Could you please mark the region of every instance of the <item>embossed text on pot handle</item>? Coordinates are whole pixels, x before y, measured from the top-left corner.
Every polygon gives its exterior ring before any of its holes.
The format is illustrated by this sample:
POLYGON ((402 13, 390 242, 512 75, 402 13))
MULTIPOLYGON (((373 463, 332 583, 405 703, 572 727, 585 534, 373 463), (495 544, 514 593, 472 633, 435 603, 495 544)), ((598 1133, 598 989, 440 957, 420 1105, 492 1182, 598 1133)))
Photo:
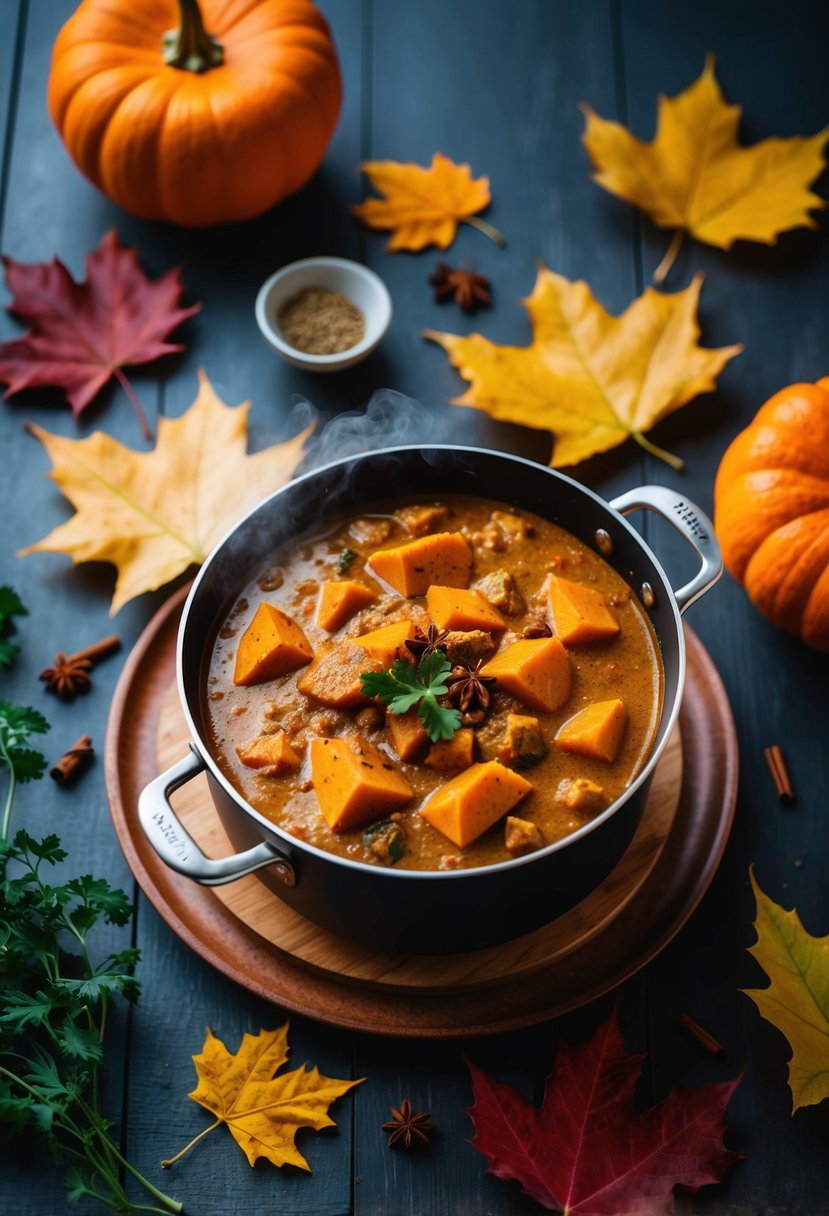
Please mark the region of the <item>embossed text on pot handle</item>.
POLYGON ((692 546, 698 554, 701 563, 698 574, 674 593, 681 614, 719 580, 723 569, 722 559, 711 521, 703 511, 682 494, 665 486, 649 485, 634 489, 612 500, 610 506, 624 515, 641 508, 654 511, 674 527, 692 546))
POLYGON ((140 794, 138 805, 139 821, 152 847, 169 867, 207 886, 222 885, 266 866, 272 866, 275 874, 286 886, 295 886, 296 878, 293 867, 270 842, 265 841, 242 853, 219 859, 208 858, 186 830, 169 803, 169 795, 199 774, 205 768, 202 760, 194 748, 183 759, 149 783, 140 794))

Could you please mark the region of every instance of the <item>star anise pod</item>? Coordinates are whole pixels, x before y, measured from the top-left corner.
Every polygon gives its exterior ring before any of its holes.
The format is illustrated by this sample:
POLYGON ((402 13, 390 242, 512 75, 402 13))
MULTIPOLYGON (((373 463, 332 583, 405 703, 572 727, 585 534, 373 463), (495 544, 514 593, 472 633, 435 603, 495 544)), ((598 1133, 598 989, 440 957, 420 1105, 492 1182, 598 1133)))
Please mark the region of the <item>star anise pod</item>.
POLYGON ((453 667, 447 681, 449 700, 460 710, 461 714, 473 713, 477 711, 488 711, 491 699, 491 690, 496 683, 495 677, 481 674, 482 659, 472 666, 457 665, 453 667))
POLYGON ((414 1113, 410 1102, 407 1098, 401 1104, 400 1109, 391 1108, 393 1119, 383 1124, 381 1129, 389 1133, 388 1145, 391 1147, 400 1142, 407 1151, 414 1146, 421 1147, 430 1147, 429 1133, 436 1130, 429 1112, 414 1113))
POLYGON ((445 653, 446 647, 444 640, 448 631, 439 631, 434 624, 430 623, 426 633, 419 626, 415 626, 415 636, 405 642, 405 646, 418 664, 425 658, 436 651, 445 653))
POLYGON ((490 282, 484 275, 461 268, 454 269, 446 263, 439 261, 428 281, 434 288, 434 299, 439 302, 453 299, 466 312, 471 313, 480 307, 487 307, 491 305, 490 282))
POLYGON ((47 684, 47 688, 63 699, 72 699, 79 694, 89 691, 91 684, 89 673, 93 665, 90 659, 58 652, 55 658, 53 667, 45 668, 38 677, 47 684))

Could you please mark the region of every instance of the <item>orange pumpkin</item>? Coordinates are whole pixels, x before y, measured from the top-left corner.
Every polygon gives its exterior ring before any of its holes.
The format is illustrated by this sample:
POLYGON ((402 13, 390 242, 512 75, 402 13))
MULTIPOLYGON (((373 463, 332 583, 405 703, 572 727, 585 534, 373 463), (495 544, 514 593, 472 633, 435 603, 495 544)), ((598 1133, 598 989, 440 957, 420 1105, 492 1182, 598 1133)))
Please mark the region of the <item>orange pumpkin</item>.
POLYGON ((777 626, 799 636, 812 647, 829 652, 829 377, 812 384, 802 383, 785 388, 764 404, 751 424, 736 437, 723 456, 715 483, 715 527, 727 569, 745 588, 754 605, 777 626))
POLYGON ((202 0, 203 15, 196 0, 84 0, 56 38, 47 94, 50 114, 73 160, 80 170, 113 201, 129 211, 148 219, 167 219, 189 228, 254 217, 303 185, 318 167, 336 125, 342 94, 338 59, 325 19, 309 0, 202 0))

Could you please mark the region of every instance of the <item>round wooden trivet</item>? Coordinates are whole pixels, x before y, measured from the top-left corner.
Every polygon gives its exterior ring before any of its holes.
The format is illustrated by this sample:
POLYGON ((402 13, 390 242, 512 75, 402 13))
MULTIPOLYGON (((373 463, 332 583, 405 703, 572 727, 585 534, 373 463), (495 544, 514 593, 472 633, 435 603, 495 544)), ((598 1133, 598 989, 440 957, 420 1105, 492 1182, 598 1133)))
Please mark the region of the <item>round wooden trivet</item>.
MULTIPOLYGON (((605 882, 575 909, 537 931, 489 949, 449 955, 402 955, 373 951, 328 932, 288 907, 253 874, 213 890, 228 910, 278 950, 337 979, 382 984, 395 989, 428 992, 455 991, 514 980, 555 964, 601 931, 608 921, 620 914, 650 872, 666 840, 678 806, 682 776, 681 733, 676 729, 658 766, 640 826, 622 860, 605 882)), ((226 856, 234 852, 215 811, 203 773, 173 795, 172 803, 184 826, 210 857, 226 856)), ((190 737, 174 681, 162 702, 158 742, 158 772, 164 771, 186 755, 190 737)))
MULTIPOLYGON (((169 694, 174 679, 176 633, 186 588, 171 598, 151 621, 127 661, 113 700, 105 748, 107 785, 114 824, 125 856, 142 890, 173 931, 211 965, 250 990, 298 1013, 347 1028, 406 1036, 435 1037, 492 1033, 532 1024, 582 1005, 619 984, 653 957, 682 926, 709 885, 728 837, 736 795, 737 743, 728 700, 710 657, 692 631, 686 629, 688 673, 680 720, 681 746, 672 740, 659 779, 666 797, 648 807, 642 828, 606 891, 595 893, 563 920, 497 950, 443 958, 380 956, 334 938, 296 916, 253 877, 220 889, 205 888, 167 868, 146 840, 136 817, 140 789, 159 772, 158 748, 178 760, 186 747, 169 694), (678 804, 672 798, 678 773, 685 769, 678 804), (495 955, 504 952, 509 958, 499 973, 495 955), (294 921, 286 940, 285 913, 294 921), (257 928, 245 922, 253 909, 257 928)), ((183 806, 194 784, 177 794, 176 811, 203 819, 208 835, 199 834, 192 818, 187 821, 207 850, 229 851, 208 799, 191 793, 192 809, 183 806)))

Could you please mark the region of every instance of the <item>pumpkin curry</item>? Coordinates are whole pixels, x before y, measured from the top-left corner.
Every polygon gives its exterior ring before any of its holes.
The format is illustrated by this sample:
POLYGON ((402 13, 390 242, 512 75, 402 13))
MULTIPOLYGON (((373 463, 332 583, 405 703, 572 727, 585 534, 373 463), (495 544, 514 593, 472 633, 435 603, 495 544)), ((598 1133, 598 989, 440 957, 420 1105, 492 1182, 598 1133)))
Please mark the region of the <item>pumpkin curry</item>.
POLYGON ((348 859, 400 868, 439 870, 488 865, 531 853, 575 831, 610 805, 640 771, 652 748, 661 708, 663 677, 658 645, 650 623, 627 583, 591 548, 546 519, 484 499, 448 495, 437 502, 409 501, 350 518, 278 555, 238 599, 215 639, 207 673, 206 706, 213 753, 226 777, 257 811, 297 838, 348 859))

